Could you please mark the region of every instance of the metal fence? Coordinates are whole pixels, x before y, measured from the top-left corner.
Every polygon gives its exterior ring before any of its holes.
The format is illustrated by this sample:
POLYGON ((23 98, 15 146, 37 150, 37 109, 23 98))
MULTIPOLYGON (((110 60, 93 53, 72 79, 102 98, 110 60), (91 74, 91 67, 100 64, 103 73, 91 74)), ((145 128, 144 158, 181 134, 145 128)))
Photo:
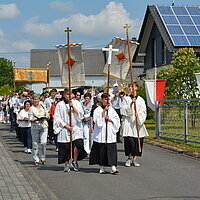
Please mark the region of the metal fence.
POLYGON ((169 100, 159 101, 157 102, 156 111, 156 133, 157 137, 162 138, 182 141, 187 142, 196 143, 200 143, 200 99, 188 99, 186 100, 169 100))

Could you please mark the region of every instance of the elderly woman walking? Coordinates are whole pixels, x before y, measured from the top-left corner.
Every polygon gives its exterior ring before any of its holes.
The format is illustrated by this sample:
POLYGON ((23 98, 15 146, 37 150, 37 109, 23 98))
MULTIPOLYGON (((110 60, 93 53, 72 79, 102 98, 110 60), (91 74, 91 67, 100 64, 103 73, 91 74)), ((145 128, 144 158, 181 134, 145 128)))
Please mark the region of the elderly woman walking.
POLYGON ((35 162, 35 165, 39 165, 40 163, 44 165, 46 164, 46 148, 48 129, 48 124, 47 120, 49 117, 49 115, 45 108, 40 104, 40 95, 35 94, 33 100, 33 105, 30 109, 29 116, 31 123, 31 130, 33 146, 33 158, 35 162))

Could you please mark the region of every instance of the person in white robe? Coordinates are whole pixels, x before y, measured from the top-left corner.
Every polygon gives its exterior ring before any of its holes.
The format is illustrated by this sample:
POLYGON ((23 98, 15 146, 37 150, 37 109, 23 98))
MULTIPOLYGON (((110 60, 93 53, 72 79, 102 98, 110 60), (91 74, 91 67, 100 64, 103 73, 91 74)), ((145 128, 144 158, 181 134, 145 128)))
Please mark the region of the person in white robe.
POLYGON ((70 166, 69 162, 71 158, 72 160, 71 165, 73 167, 74 171, 79 171, 78 163, 77 160, 81 160, 87 156, 87 154, 84 149, 83 136, 83 130, 82 123, 83 115, 84 113, 80 102, 74 99, 70 100, 69 95, 69 88, 65 88, 63 96, 63 100, 56 105, 56 107, 54 117, 54 131, 56 135, 57 133, 58 151, 58 164, 60 164, 64 163, 64 172, 69 172, 70 170, 70 166), (71 155, 70 148, 71 150, 70 145, 71 145, 70 140, 70 134, 72 134, 72 153, 71 155), (71 125, 70 122, 70 106, 71 108, 71 125), (72 158, 71 157, 72 154, 72 158))
POLYGON ((148 133, 144 124, 147 115, 146 106, 145 102, 143 98, 137 95, 138 84, 134 82, 133 88, 134 86, 135 93, 135 97, 131 96, 133 95, 128 96, 124 96, 122 99, 121 108, 122 122, 121 133, 124 139, 124 143, 125 155, 129 157, 128 158, 125 163, 126 168, 131 166, 131 165, 139 167, 140 165, 136 160, 137 156, 141 156, 142 154, 143 142, 144 138, 148 136, 148 133), (136 121, 136 117, 137 119, 138 130, 137 132, 136 121), (139 152, 139 141, 140 142, 140 146, 141 148, 139 152), (135 113, 134 103, 136 106, 136 111, 135 113), (139 135, 139 140, 138 137, 138 133, 139 135))
POLYGON ((101 97, 101 106, 98 106, 94 111, 93 116, 94 126, 93 145, 91 150, 89 163, 90 165, 94 165, 96 164, 100 165, 100 169, 99 173, 104 175, 105 171, 105 166, 110 166, 111 168, 111 174, 115 174, 119 172, 116 167, 117 165, 117 154, 116 135, 119 129, 120 125, 120 120, 118 115, 114 109, 111 105, 110 101, 110 97, 108 93, 103 93, 101 97))

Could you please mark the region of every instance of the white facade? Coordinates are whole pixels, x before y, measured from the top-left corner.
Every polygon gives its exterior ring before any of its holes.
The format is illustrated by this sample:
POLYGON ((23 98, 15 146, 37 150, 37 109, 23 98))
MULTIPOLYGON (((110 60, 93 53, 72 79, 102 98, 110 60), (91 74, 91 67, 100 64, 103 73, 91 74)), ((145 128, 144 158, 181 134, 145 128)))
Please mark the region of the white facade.
MULTIPOLYGON (((94 86, 96 87, 101 86, 107 81, 107 77, 106 76, 98 75, 88 75, 90 76, 86 76, 85 85, 88 86, 94 86)), ((60 77, 56 76, 52 77, 50 77, 50 83, 49 83, 48 87, 54 87, 52 88, 62 87, 62 86, 61 82, 60 77)), ((46 88, 47 86, 45 83, 33 83, 31 89, 32 87, 32 90, 36 93, 41 93, 43 92, 43 88, 46 88)))

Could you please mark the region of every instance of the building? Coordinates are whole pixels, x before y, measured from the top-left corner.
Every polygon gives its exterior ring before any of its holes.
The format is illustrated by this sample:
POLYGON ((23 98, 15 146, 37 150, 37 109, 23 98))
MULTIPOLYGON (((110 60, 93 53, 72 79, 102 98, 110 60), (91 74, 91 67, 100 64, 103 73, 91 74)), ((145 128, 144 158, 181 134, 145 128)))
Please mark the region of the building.
MULTIPOLYGON (((42 88, 46 88, 47 86, 51 88, 53 87, 60 88, 62 87, 60 76, 60 70, 58 58, 57 51, 56 49, 32 49, 31 52, 30 62, 31 68, 46 68, 48 63, 51 63, 49 68, 50 70, 50 81, 49 85, 43 84, 34 84, 32 85, 32 89, 37 92, 42 92, 42 88)), ((83 51, 82 49, 85 71, 85 86, 100 86, 104 84, 107 78, 107 77, 102 75, 103 69, 105 65, 106 60, 104 52, 100 49, 84 49, 83 51)))
POLYGON ((138 41, 140 44, 137 49, 133 59, 133 62, 144 63, 144 73, 140 76, 154 77, 155 69, 155 65, 158 69, 162 69, 165 66, 169 66, 171 62, 172 58, 172 54, 180 48, 187 47, 194 48, 195 51, 198 57, 200 56, 200 6, 177 6, 173 5, 169 6, 153 5, 149 5, 147 8, 142 27, 139 36, 138 41))

